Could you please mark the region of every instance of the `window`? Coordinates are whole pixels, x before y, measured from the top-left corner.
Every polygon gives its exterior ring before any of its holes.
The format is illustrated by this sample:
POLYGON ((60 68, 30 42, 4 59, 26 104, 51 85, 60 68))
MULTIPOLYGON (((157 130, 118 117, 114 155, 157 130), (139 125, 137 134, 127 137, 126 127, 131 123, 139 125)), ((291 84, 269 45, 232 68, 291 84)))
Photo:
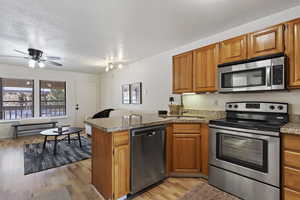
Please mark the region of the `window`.
POLYGON ((50 81, 40 81, 40 116, 44 117, 61 116, 65 116, 66 114, 66 82, 50 81))
POLYGON ((34 81, 25 79, 14 79, 0 78, 0 120, 14 120, 19 119, 30 118, 34 117, 34 106, 33 102, 34 94, 34 81))

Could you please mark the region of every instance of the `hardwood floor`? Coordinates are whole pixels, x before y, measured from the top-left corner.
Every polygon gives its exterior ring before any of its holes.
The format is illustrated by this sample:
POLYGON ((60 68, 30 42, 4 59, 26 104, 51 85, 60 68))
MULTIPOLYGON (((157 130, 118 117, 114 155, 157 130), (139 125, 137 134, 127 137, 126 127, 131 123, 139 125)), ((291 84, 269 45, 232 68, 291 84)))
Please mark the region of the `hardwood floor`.
MULTIPOLYGON (((29 136, 27 137, 21 137, 16 140, 10 139, 0 140, 0 199, 11 200, 29 200, 37 198, 46 193, 50 195, 54 192, 64 188, 68 191, 72 199, 73 200, 102 200, 104 199, 96 192, 91 184, 91 161, 90 159, 60 167, 24 176, 23 144, 38 143, 43 141, 43 137, 37 136, 29 136)), ((174 200, 181 196, 190 190, 200 182, 205 180, 193 178, 169 178, 160 185, 146 192, 135 198, 135 200, 174 200)))

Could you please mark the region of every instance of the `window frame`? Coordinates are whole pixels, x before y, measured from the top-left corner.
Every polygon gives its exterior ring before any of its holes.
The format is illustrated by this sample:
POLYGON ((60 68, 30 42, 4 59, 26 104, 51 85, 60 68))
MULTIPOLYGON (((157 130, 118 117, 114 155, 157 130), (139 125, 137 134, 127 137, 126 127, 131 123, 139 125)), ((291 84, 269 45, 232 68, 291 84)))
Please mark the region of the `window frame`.
POLYGON ((66 96, 67 98, 67 92, 66 87, 67 83, 66 81, 62 81, 48 80, 39 80, 39 116, 42 117, 43 117, 42 114, 42 101, 41 88, 42 90, 41 83, 42 81, 47 82, 63 82, 64 84, 64 103, 65 115, 53 116, 43 116, 46 117, 51 117, 49 118, 54 117, 54 118, 57 117, 63 117, 67 116, 67 101, 66 96))
MULTIPOLYGON (((26 119, 31 119, 35 117, 35 85, 35 81, 34 79, 20 78, 5 78, 1 77, 0 80, 0 112, 0 121, 14 121, 26 119), (30 117, 26 118, 22 118, 22 116, 18 119, 3 119, 3 103, 7 101, 3 101, 3 78, 4 80, 7 79, 24 80, 31 81, 32 83, 32 101, 29 102, 32 102, 32 115, 30 117)), ((18 102, 17 100, 16 102, 18 102)))

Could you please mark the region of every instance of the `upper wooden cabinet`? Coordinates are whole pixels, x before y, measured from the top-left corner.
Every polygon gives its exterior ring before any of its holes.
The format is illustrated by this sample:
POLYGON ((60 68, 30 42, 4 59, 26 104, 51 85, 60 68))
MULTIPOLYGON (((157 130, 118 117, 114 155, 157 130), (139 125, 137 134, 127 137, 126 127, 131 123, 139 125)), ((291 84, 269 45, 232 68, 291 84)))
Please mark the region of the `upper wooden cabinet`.
POLYGON ((173 57, 173 93, 179 93, 192 92, 193 90, 193 53, 192 51, 190 52, 184 53, 173 57))
POLYGON ((193 61, 193 70, 194 92, 207 92, 216 91, 217 89, 217 82, 216 78, 218 61, 219 53, 219 44, 214 44, 209 46, 201 48, 198 49, 193 51, 194 56, 193 61))
POLYGON ((263 30, 248 34, 248 58, 252 58, 261 56, 270 55, 278 53, 283 53, 284 51, 284 39, 283 35, 284 25, 278 25, 263 30))
POLYGON ((243 35, 231 39, 220 42, 220 63, 226 63, 244 60, 247 59, 247 35, 243 35))
POLYGON ((289 87, 292 88, 300 88, 300 19, 296 19, 298 20, 294 20, 287 23, 287 29, 285 33, 286 37, 286 53, 288 57, 289 61, 289 87))

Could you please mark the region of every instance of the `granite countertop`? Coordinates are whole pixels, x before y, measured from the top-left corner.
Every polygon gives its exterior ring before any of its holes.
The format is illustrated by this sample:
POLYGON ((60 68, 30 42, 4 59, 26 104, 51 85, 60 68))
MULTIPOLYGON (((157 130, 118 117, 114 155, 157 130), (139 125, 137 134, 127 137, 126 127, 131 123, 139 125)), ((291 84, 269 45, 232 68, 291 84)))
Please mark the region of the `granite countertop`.
POLYGON ((146 126, 159 125, 171 123, 208 123, 210 119, 211 120, 217 118, 217 116, 209 115, 188 115, 186 114, 182 116, 169 116, 159 117, 158 115, 154 114, 144 114, 140 115, 133 115, 117 116, 108 118, 94 119, 89 119, 85 120, 85 123, 89 124, 94 127, 99 129, 105 132, 112 132, 128 130, 135 128, 145 127, 146 126))
POLYGON ((281 128, 281 132, 283 133, 292 134, 300 135, 300 122, 290 122, 288 123, 284 126, 281 128))

